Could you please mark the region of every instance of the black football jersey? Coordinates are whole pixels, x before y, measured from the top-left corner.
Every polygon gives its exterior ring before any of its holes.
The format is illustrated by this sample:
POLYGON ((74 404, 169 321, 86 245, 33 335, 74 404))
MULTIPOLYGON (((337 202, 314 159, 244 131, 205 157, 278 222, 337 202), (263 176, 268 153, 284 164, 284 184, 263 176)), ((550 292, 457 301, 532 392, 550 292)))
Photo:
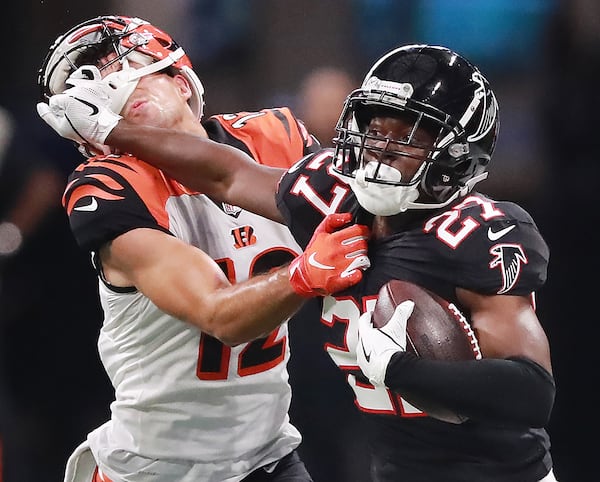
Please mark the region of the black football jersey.
MULTIPOLYGON (((535 293, 546 281, 549 250, 530 215, 515 203, 495 201, 479 193, 472 193, 441 209, 422 212, 422 216, 397 233, 369 243, 370 268, 365 273, 361 283, 333 297, 323 298, 321 322, 330 329, 322 345, 340 369, 344 371, 355 395, 355 404, 364 413, 372 455, 374 481, 518 481, 539 481, 551 467, 548 436, 544 430, 491 426, 471 421, 456 425, 433 419, 387 388, 372 386, 359 370, 355 354, 358 337, 357 322, 360 315, 373 307, 379 289, 390 279, 406 280, 427 288, 460 307, 454 289, 460 287, 487 295, 501 294, 530 296, 533 302, 535 293)), ((304 248, 321 219, 330 212, 358 212, 357 202, 345 179, 332 170, 332 152, 327 150, 308 156, 293 166, 281 180, 277 197, 279 207, 298 243, 304 248)))

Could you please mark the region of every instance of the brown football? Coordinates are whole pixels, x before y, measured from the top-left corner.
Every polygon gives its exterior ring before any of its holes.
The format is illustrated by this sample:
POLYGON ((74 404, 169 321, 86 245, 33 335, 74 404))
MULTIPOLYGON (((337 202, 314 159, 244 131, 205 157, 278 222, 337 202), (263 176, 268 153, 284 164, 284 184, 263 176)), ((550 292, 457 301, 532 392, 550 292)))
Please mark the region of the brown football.
MULTIPOLYGON (((415 304, 414 310, 408 320, 406 329, 407 339, 406 350, 420 357, 437 360, 454 361, 480 359, 482 356, 477 339, 466 318, 453 303, 449 302, 432 292, 412 283, 399 280, 391 280, 381 288, 374 308, 372 320, 374 327, 382 328, 391 317, 396 307, 405 300, 412 300, 415 304)), ((435 402, 421 399, 408 393, 399 394, 413 405, 434 418, 453 423, 461 423, 467 419, 442 407, 437 406, 435 402)))

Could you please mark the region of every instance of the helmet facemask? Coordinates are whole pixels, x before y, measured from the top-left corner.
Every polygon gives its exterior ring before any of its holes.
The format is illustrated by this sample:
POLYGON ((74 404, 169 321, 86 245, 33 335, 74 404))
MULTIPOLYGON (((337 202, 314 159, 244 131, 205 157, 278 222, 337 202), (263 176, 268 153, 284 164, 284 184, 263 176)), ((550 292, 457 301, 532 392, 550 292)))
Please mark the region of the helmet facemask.
POLYGON ((42 100, 47 101, 50 96, 68 89, 68 77, 82 65, 92 65, 101 71, 111 71, 102 79, 112 88, 111 101, 111 108, 114 112, 119 113, 142 76, 161 71, 180 73, 188 80, 192 94, 188 103, 196 116, 201 119, 203 111, 203 86, 191 67, 191 63, 183 50, 170 36, 143 20, 136 18, 108 16, 92 19, 77 26, 58 38, 50 50, 40 70, 38 81, 41 90, 42 100), (133 68, 129 63, 134 62, 143 67, 133 68))

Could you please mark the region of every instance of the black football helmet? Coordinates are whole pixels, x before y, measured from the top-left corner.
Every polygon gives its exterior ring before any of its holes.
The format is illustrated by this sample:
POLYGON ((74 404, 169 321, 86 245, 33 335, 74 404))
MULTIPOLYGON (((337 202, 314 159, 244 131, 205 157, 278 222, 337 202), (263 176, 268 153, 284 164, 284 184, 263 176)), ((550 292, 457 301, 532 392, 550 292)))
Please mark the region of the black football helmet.
POLYGON ((165 32, 140 18, 123 16, 101 16, 86 21, 77 25, 58 37, 50 49, 40 68, 38 78, 42 101, 47 102, 50 96, 62 92, 68 88, 67 79, 81 65, 92 65, 102 70, 118 62, 121 70, 111 73, 103 79, 113 90, 111 108, 118 114, 137 84, 140 77, 156 72, 170 69, 186 77, 192 91, 192 95, 188 102, 192 110, 199 119, 202 117, 204 102, 203 98, 204 90, 201 82, 193 70, 190 60, 182 48, 165 32), (112 60, 102 65, 98 64, 100 59, 114 53, 112 60), (134 61, 144 67, 135 69, 129 66, 129 61, 134 61))
POLYGON ((478 69, 462 56, 444 47, 424 45, 409 45, 395 49, 379 59, 365 77, 361 87, 348 96, 336 128, 337 135, 334 141, 336 153, 334 170, 348 177, 359 202, 367 211, 377 215, 393 215, 408 209, 431 209, 445 206, 458 197, 466 195, 476 183, 488 177, 486 170, 494 150, 498 127, 498 105, 494 94, 485 78, 478 69), (412 134, 400 141, 392 141, 367 132, 368 121, 375 116, 398 116, 413 121, 412 133, 422 126, 434 134, 435 141, 413 179, 404 180, 399 173, 380 162, 365 162, 365 149, 371 151, 384 150, 388 147, 377 149, 372 146, 395 144, 394 151, 401 155, 412 156, 402 150, 402 146, 416 146, 412 134))

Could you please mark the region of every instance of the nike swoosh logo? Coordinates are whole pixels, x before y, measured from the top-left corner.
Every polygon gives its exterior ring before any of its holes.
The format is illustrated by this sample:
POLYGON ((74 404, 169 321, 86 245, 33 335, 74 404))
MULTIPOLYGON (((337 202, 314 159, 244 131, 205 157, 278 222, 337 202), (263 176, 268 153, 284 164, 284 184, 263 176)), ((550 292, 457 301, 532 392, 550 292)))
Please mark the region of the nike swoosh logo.
POLYGON ((332 270, 336 268, 333 266, 326 265, 321 263, 315 259, 316 253, 312 253, 308 258, 308 262, 310 265, 319 269, 332 270))
POLYGON ((370 362, 370 354, 371 353, 367 354, 363 344, 361 342, 361 347, 364 355, 367 362, 370 362))
POLYGON ((96 198, 92 197, 90 203, 86 205, 75 207, 74 210, 79 211, 91 212, 95 211, 98 207, 98 204, 96 198))
POLYGON ((349 266, 341 273, 341 277, 344 278, 350 275, 350 273, 356 269, 360 269, 364 271, 370 267, 370 262, 369 258, 365 255, 359 256, 355 258, 349 266))
POLYGON ((495 241, 499 239, 508 233, 513 229, 517 226, 516 225, 512 225, 507 227, 496 232, 493 231, 491 227, 489 228, 487 233, 488 237, 491 241, 495 241))
POLYGON ((95 105, 89 102, 79 98, 75 97, 72 97, 76 100, 91 108, 92 110, 91 114, 92 116, 98 114, 99 110, 99 108, 95 105))

